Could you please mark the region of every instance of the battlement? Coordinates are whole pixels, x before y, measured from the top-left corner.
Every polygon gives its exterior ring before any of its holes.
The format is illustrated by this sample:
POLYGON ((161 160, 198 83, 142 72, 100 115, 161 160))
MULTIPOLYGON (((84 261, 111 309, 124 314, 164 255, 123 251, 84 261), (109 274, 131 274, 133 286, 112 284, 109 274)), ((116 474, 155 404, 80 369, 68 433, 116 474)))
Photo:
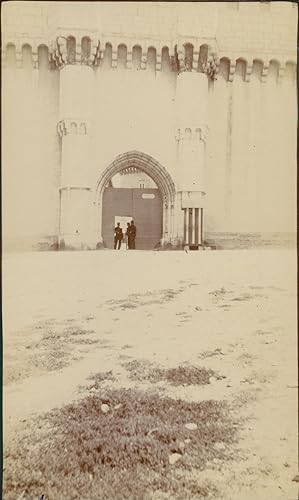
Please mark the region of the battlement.
POLYGON ((60 2, 54 5, 50 2, 14 2, 5 4, 3 8, 3 61, 7 60, 7 50, 13 51, 14 46, 17 67, 23 64, 23 50, 30 48, 34 67, 38 67, 40 50, 48 51, 50 63, 63 64, 68 57, 68 50, 73 51, 72 63, 85 63, 114 68, 165 70, 179 71, 186 62, 189 69, 200 70, 202 55, 205 51, 214 58, 217 72, 221 61, 230 61, 229 80, 231 80, 237 62, 242 60, 249 69, 245 71, 248 80, 254 61, 260 61, 267 69, 271 61, 276 61, 281 69, 288 63, 296 63, 296 46, 297 12, 293 2, 200 2, 196 3, 182 2, 178 3, 144 2, 93 2, 76 3, 60 2))

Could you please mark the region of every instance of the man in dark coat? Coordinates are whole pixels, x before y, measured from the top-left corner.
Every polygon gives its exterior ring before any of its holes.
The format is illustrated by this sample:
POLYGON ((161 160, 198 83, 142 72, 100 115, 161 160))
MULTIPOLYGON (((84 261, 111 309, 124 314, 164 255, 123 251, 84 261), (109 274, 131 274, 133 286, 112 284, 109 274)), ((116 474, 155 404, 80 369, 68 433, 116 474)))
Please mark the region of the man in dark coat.
POLYGON ((121 226, 120 228, 120 223, 117 223, 117 227, 115 227, 114 232, 114 249, 116 249, 117 247, 118 251, 121 247, 121 243, 123 239, 123 232, 121 226))
POLYGON ((129 249, 130 249, 130 243, 129 239, 130 229, 130 224, 128 221, 127 225, 126 234, 125 232, 126 236, 126 248, 129 249))
POLYGON ((128 243, 129 249, 135 249, 135 245, 136 231, 137 233, 136 227, 134 223, 134 221, 131 221, 130 227, 128 229, 128 243))

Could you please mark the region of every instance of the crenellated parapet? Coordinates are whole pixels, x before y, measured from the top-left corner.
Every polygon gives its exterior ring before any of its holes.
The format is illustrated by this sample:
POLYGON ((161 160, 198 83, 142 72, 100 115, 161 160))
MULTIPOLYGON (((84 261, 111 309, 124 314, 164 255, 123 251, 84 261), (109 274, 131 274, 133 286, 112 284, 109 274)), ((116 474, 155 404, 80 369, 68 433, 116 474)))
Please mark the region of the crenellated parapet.
POLYGON ((229 57, 222 55, 219 60, 218 74, 218 78, 221 77, 228 82, 232 82, 237 78, 246 83, 250 83, 253 79, 262 83, 267 83, 270 79, 280 84, 285 76, 295 81, 296 76, 296 62, 291 58, 276 56, 271 57, 268 59, 260 57, 253 58, 252 56, 247 55, 236 58, 232 53, 229 57))
POLYGON ((214 42, 203 43, 199 40, 150 40, 126 38, 121 39, 115 38, 98 37, 93 33, 80 32, 79 35, 67 33, 59 34, 52 40, 23 38, 4 40, 2 54, 3 67, 19 69, 23 68, 32 69, 60 69, 67 65, 85 65, 106 70, 122 70, 160 72, 173 72, 177 74, 184 72, 196 72, 205 73, 209 79, 214 80, 221 77, 228 82, 233 82, 237 76, 243 81, 248 83, 254 78, 265 84, 269 79, 269 75, 278 83, 282 82, 285 76, 295 79, 296 75, 296 62, 295 55, 267 54, 267 58, 261 53, 254 56, 250 54, 226 53, 221 51, 214 42))
POLYGON ((211 45, 203 44, 198 47, 190 43, 186 43, 178 46, 177 53, 178 60, 179 64, 179 68, 178 72, 190 72, 195 71, 205 73, 207 77, 213 80, 215 79, 218 70, 219 62, 216 48, 211 45))
POLYGON ((38 68, 47 69, 51 69, 51 60, 49 44, 42 40, 36 40, 32 41, 29 39, 19 39, 16 41, 13 40, 6 43, 2 50, 2 65, 7 68, 14 69, 40 69, 38 68))
POLYGON ((92 36, 83 36, 78 44, 76 37, 72 35, 66 36, 58 35, 52 45, 51 57, 57 68, 61 68, 69 64, 71 65, 82 64, 90 66, 98 66, 100 59, 100 42, 92 36))

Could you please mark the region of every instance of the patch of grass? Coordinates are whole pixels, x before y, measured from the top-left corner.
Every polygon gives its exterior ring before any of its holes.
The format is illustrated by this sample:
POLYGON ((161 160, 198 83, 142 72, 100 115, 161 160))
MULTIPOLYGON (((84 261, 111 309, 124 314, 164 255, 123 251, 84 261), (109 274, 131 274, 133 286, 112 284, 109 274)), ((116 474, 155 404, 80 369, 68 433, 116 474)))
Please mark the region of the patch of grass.
POLYGON ((35 355, 31 356, 30 363, 31 366, 43 371, 52 371, 59 370, 66 367, 69 363, 71 359, 71 355, 70 351, 63 346, 54 346, 49 350, 38 351, 35 355))
POLYGON ((31 356, 30 364, 37 367, 38 369, 46 371, 54 371, 64 368, 69 365, 72 358, 73 344, 93 344, 99 341, 85 338, 85 335, 96 333, 92 330, 84 330, 76 326, 66 327, 63 331, 48 329, 44 331, 41 341, 37 344, 37 348, 35 354, 31 356))
MULTIPOLYGON (((61 327, 52 320, 32 326, 28 336, 32 335, 32 330, 38 332, 38 339, 34 339, 34 341, 26 345, 26 352, 22 347, 22 353, 20 357, 19 367, 17 367, 16 360, 12 358, 11 362, 7 363, 5 369, 5 383, 12 383, 37 373, 59 370, 65 368, 75 359, 74 355, 77 344, 92 345, 98 343, 106 342, 105 340, 93 339, 87 337, 95 334, 94 330, 83 329, 77 326, 65 326, 65 321, 61 327)), ((26 338, 26 329, 24 332, 24 338, 26 338)))
MULTIPOLYGON (((190 403, 132 390, 110 390, 106 389, 75 404, 70 404, 59 410, 54 410, 44 418, 43 426, 47 428, 42 438, 35 432, 28 433, 5 453, 6 461, 4 492, 6 500, 14 500, 25 490, 24 500, 35 498, 43 493, 48 500, 66 500, 137 499, 150 498, 149 493, 155 491, 167 492, 173 498, 208 498, 217 490, 216 486, 204 484, 187 478, 183 481, 172 473, 174 469, 187 470, 203 470, 214 458, 223 461, 232 459, 234 455, 233 447, 237 436, 226 403, 217 401, 205 401, 198 403, 190 403), (181 458, 173 467, 169 463, 169 455, 175 452, 181 454, 181 458), (198 429, 190 431, 184 425, 189 422, 195 422, 198 429), (215 442, 225 443, 224 450, 214 449, 215 442), (107 413, 102 413, 102 404, 107 404, 111 410, 107 413), (182 448, 185 438, 188 443, 182 448)), ((33 427, 38 427, 39 420, 33 427)))
POLYGON ((41 341, 36 345, 41 347, 48 344, 53 345, 53 342, 57 341, 62 342, 73 342, 72 337, 76 336, 83 336, 93 334, 96 332, 93 330, 85 330, 81 328, 77 327, 67 327, 60 331, 59 329, 45 329, 42 336, 41 341))
POLYGON ((258 372, 256 371, 252 371, 249 376, 245 377, 244 378, 240 383, 257 384, 255 383, 261 384, 265 384, 270 383, 271 380, 273 376, 273 372, 267 369, 267 373, 258 372))
POLYGON ((77 327, 69 327, 64 330, 64 335, 69 336, 73 336, 90 334, 94 334, 96 332, 93 330, 87 330, 77 327))
POLYGON ((132 356, 131 356, 124 354, 120 354, 119 357, 120 360, 127 360, 132 359, 132 356))
POLYGON ((220 295, 220 297, 228 293, 231 293, 231 291, 227 290, 223 287, 220 288, 222 289, 216 289, 208 293, 211 295, 216 296, 214 297, 219 297, 220 295))
POLYGON ((221 349, 222 348, 216 348, 215 350, 211 351, 205 351, 200 354, 199 357, 204 359, 207 358, 221 355, 225 355, 224 354, 221 349))
POLYGON ((153 305, 158 305, 169 302, 175 298, 179 294, 185 289, 181 287, 178 290, 168 289, 153 292, 149 292, 142 294, 130 294, 127 299, 119 300, 111 300, 107 301, 107 304, 113 306, 109 309, 113 310, 122 309, 120 310, 130 309, 134 309, 138 307, 153 305))
POLYGON ((253 361, 256 359, 255 356, 252 355, 246 352, 244 352, 238 356, 237 361, 238 361, 244 366, 252 365, 253 361))
POLYGON ((258 394, 261 390, 260 388, 251 386, 251 388, 246 390, 240 391, 234 396, 234 403, 233 403, 236 408, 242 408, 247 406, 253 403, 257 400, 258 394))
POLYGON ((37 324, 33 325, 33 328, 37 330, 43 329, 42 330, 49 328, 55 324, 55 320, 53 319, 46 319, 48 320, 41 321, 37 324))
POLYGON ((208 293, 212 296, 212 304, 219 306, 217 307, 222 307, 227 308, 227 304, 221 304, 221 303, 229 298, 226 296, 231 296, 231 295, 233 292, 232 291, 225 288, 226 287, 221 287, 220 289, 216 289, 208 293))
POLYGON ((84 392, 86 392, 86 390, 91 391, 96 391, 103 387, 106 382, 113 381, 113 382, 116 380, 113 374, 112 370, 104 372, 100 372, 91 375, 86 379, 92 381, 93 383, 87 386, 86 385, 80 386, 80 390, 84 392))
POLYGON ((238 296, 231 299, 229 299, 233 302, 234 301, 246 301, 258 298, 264 298, 265 296, 261 294, 253 294, 243 293, 239 295, 238 296))
POLYGON ((114 381, 115 381, 115 378, 113 374, 112 370, 105 372, 99 372, 88 377, 88 380, 90 380, 94 381, 94 388, 102 384, 100 383, 107 381, 107 380, 114 381))
POLYGON ((100 343, 100 340, 87 338, 81 338, 83 339, 77 338, 79 339, 74 339, 70 342, 73 344, 85 344, 89 345, 96 344, 100 343))
POLYGON ((181 366, 173 368, 165 369, 160 368, 146 361, 134 360, 122 365, 130 372, 129 378, 133 380, 142 381, 147 380, 153 383, 161 381, 165 381, 170 384, 175 386, 184 385, 205 385, 210 383, 210 379, 212 376, 216 378, 223 378, 210 369, 202 368, 191 366, 181 366))

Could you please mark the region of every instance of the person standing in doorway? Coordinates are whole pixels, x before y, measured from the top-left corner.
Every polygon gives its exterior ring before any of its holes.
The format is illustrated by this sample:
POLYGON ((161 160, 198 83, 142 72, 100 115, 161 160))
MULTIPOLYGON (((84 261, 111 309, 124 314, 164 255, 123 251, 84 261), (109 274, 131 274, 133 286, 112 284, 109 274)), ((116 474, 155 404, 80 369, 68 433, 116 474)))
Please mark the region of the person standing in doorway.
POLYGON ((126 248, 129 249, 130 249, 130 242, 129 238, 130 230, 130 223, 127 223, 126 236, 126 248))
POLYGON ((137 233, 136 227, 133 220, 132 220, 130 225, 129 238, 128 236, 129 244, 129 248, 131 249, 135 249, 135 245, 136 231, 137 233))
POLYGON ((121 226, 120 228, 120 223, 117 223, 117 227, 115 227, 114 232, 114 249, 116 249, 120 250, 121 246, 121 243, 123 239, 123 232, 121 226))

